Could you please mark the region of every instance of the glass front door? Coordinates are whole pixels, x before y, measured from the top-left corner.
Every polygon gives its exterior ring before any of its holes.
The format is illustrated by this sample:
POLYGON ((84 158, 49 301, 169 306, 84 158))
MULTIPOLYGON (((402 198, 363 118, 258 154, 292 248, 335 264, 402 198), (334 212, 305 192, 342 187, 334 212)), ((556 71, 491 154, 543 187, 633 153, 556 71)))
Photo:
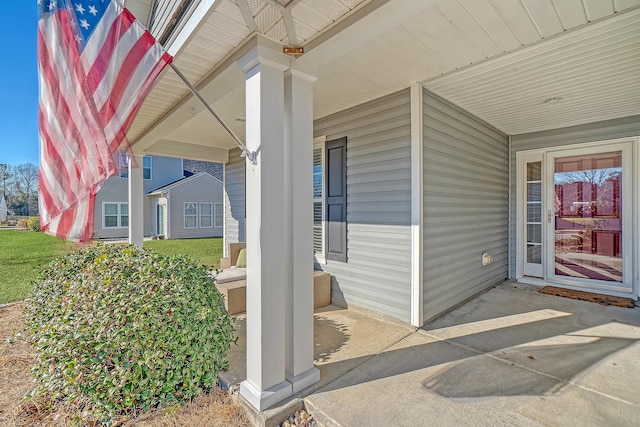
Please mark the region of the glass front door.
POLYGON ((631 290, 630 247, 630 200, 631 177, 630 148, 622 145, 610 146, 605 150, 596 148, 550 153, 547 157, 547 179, 549 184, 546 192, 547 222, 547 270, 549 278, 558 282, 587 287, 597 287, 624 290, 631 290))
POLYGON ((617 282, 622 282, 622 172, 622 152, 610 152, 593 155, 555 158, 554 169, 554 207, 555 211, 554 232, 554 275, 575 277, 617 282))

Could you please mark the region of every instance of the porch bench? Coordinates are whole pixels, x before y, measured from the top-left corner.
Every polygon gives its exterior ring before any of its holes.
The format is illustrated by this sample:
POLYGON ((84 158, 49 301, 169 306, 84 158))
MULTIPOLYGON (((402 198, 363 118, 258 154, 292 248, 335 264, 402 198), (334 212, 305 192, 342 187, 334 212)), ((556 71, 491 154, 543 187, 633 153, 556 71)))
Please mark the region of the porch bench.
MULTIPOLYGON (((223 295, 224 299, 225 308, 230 315, 241 313, 246 311, 246 278, 240 280, 228 281, 221 283, 216 283, 217 290, 223 295)), ((320 271, 314 271, 314 296, 313 294, 314 309, 329 305, 331 301, 331 277, 329 273, 320 271)))

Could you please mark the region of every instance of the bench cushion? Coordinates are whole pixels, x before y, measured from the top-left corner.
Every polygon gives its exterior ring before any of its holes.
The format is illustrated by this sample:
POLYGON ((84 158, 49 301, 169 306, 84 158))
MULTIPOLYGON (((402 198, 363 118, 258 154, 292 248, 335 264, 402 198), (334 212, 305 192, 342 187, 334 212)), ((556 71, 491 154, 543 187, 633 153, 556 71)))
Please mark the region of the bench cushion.
POLYGON ((246 268, 230 268, 222 271, 215 276, 216 284, 219 284, 246 279, 246 268))

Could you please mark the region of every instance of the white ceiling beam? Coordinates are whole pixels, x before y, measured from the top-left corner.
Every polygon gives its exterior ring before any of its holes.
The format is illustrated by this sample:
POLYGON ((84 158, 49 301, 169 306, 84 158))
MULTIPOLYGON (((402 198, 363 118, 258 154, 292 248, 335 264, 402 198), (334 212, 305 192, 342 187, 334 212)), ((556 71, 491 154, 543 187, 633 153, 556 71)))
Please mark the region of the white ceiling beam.
POLYGON ((246 0, 237 0, 237 4, 239 8, 245 22, 250 31, 253 32, 257 31, 257 26, 252 12, 246 0))

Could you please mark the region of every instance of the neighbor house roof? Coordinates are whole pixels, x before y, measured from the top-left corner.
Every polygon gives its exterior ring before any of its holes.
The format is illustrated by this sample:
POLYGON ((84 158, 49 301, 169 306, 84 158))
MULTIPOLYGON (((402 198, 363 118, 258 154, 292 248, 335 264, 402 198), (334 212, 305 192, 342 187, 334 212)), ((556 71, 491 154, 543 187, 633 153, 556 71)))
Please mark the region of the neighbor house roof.
POLYGON ((207 172, 199 172, 199 173, 188 176, 163 186, 150 191, 146 195, 160 195, 165 192, 177 187, 181 186, 191 181, 203 176, 208 176, 222 184, 222 181, 221 181, 207 172))

